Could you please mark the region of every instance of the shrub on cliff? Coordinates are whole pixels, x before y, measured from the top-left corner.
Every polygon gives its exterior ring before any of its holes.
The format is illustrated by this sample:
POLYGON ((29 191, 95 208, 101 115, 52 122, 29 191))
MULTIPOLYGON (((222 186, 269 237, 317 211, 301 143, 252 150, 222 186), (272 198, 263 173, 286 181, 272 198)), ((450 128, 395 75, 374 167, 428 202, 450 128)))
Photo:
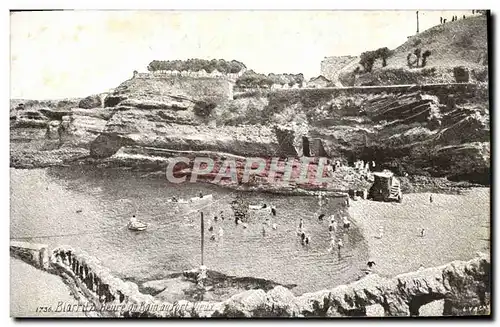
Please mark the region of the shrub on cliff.
POLYGON ((171 60, 166 61, 154 60, 148 65, 147 69, 152 72, 157 71, 199 71, 204 70, 210 73, 216 70, 225 74, 234 73, 238 73, 241 71, 246 69, 246 66, 241 62, 235 60, 229 61, 222 59, 214 59, 210 60, 200 59, 189 59, 187 60, 171 60))
POLYGON ((99 95, 92 95, 80 100, 80 101, 78 105, 79 108, 88 109, 96 108, 101 107, 102 103, 101 98, 100 99, 99 95))
POLYGON ((364 73, 365 72, 371 72, 376 59, 375 52, 373 51, 366 51, 368 52, 363 52, 360 57, 360 61, 359 64, 363 66, 364 73))
POLYGON ((236 84, 238 87, 245 88, 267 88, 273 85, 273 80, 269 77, 263 74, 256 73, 252 70, 248 70, 237 79, 236 84))
POLYGON ((422 54, 422 58, 421 67, 425 67, 427 62, 427 58, 431 55, 431 51, 429 50, 427 50, 422 54))
POLYGON ((360 56, 360 60, 359 64, 363 65, 364 72, 371 72, 374 64, 377 59, 381 59, 382 61, 382 67, 386 67, 387 65, 387 60, 392 54, 392 53, 387 47, 383 47, 378 49, 374 51, 369 51, 363 52, 360 56))
POLYGON ((217 105, 213 103, 209 103, 200 101, 195 104, 194 109, 193 109, 195 114, 200 117, 207 117, 211 114, 213 110, 216 106, 217 105))

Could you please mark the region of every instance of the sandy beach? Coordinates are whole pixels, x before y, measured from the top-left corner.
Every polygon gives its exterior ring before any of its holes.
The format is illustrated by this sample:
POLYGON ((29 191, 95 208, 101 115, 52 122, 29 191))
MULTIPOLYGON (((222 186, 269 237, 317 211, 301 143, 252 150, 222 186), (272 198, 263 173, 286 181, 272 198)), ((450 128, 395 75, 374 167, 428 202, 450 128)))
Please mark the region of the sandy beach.
POLYGON ((461 195, 426 193, 405 194, 402 204, 394 203, 377 202, 366 200, 351 201, 350 214, 355 223, 362 229, 368 243, 370 257, 376 264, 372 272, 385 276, 392 276, 425 267, 438 266, 456 260, 468 260, 476 256, 476 252, 490 253, 490 188, 474 188, 461 195), (382 226, 384 235, 379 239, 379 231, 382 226), (425 229, 423 238, 421 234, 421 229, 425 229), (433 199, 432 204, 429 199, 431 194, 433 199))

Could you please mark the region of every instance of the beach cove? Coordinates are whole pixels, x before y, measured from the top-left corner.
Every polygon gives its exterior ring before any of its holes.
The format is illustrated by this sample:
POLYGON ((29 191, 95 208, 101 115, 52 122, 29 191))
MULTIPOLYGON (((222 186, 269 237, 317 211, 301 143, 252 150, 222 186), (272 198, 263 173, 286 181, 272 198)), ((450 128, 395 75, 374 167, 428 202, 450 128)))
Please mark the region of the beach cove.
POLYGON ((368 244, 369 258, 376 263, 373 272, 382 276, 392 277, 399 274, 417 270, 422 267, 429 267, 441 265, 456 260, 468 260, 476 256, 477 252, 490 253, 490 188, 473 188, 459 195, 424 193, 405 194, 403 203, 385 202, 377 202, 364 200, 352 201, 349 210, 350 216, 361 230, 368 244), (383 226, 383 237, 379 238, 380 230, 383 226), (424 228, 424 237, 420 235, 424 228), (429 201, 432 194, 432 203, 429 201))

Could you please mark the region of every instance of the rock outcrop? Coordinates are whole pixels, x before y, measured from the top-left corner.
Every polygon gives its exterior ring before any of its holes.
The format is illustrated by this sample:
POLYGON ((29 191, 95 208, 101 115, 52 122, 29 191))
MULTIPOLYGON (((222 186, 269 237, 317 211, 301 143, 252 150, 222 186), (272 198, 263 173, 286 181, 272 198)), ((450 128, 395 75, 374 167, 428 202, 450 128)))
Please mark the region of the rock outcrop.
POLYGON ((490 138, 488 92, 483 86, 472 84, 405 86, 335 89, 304 89, 276 90, 232 100, 227 80, 208 79, 199 81, 185 77, 135 78, 125 82, 105 98, 106 108, 80 109, 20 110, 12 125, 16 128, 50 128, 49 138, 54 139, 56 125, 60 136, 59 147, 66 149, 84 149, 89 152, 92 163, 104 161, 107 165, 130 166, 141 169, 140 162, 149 161, 148 170, 154 170, 154 162, 164 161, 155 168, 162 170, 165 166, 164 158, 174 155, 172 151, 188 151, 203 156, 205 152, 216 152, 221 159, 227 154, 245 157, 325 157, 345 163, 359 159, 377 162, 377 169, 391 169, 398 174, 427 175, 484 183, 489 183, 490 138), (51 123, 55 119, 61 123, 51 123))
POLYGON ((92 95, 83 99, 78 103, 78 107, 80 108, 87 109, 98 108, 102 106, 102 101, 100 96, 98 95, 92 95))

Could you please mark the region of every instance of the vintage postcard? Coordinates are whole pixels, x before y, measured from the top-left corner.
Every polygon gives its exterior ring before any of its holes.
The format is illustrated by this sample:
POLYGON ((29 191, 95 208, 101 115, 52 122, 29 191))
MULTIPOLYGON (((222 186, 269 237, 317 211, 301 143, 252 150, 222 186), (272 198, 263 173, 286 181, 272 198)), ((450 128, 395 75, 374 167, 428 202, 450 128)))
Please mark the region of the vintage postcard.
POLYGON ((472 9, 459 11, 160 11, 11 11, 10 178, 10 313, 12 317, 225 318, 290 317, 295 318, 472 316, 491 317, 490 192, 489 11, 472 9))

